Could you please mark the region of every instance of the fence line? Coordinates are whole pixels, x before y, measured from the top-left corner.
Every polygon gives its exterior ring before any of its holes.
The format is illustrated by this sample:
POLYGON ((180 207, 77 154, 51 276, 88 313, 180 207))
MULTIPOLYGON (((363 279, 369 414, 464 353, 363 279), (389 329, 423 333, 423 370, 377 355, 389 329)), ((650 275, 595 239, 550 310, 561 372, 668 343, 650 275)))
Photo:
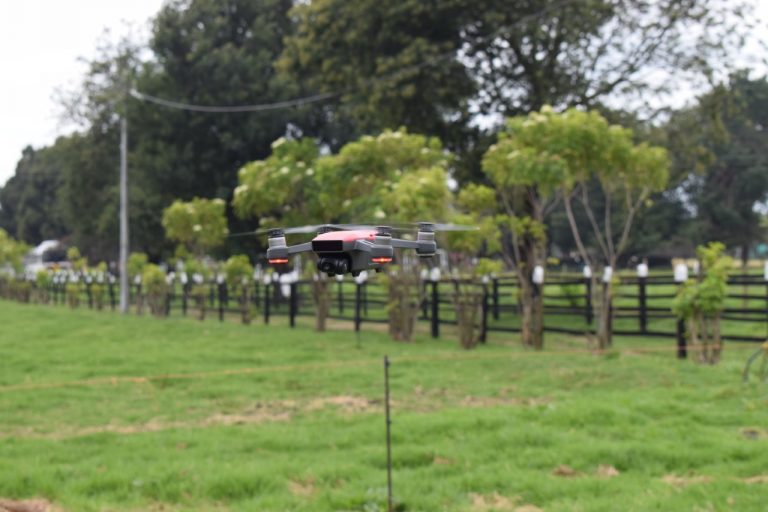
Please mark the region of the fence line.
MULTIPOLYGON (((297 317, 315 315, 311 294, 312 281, 302 280, 289 283, 271 282, 267 283, 256 280, 245 286, 231 291, 226 282, 213 282, 197 285, 172 281, 162 303, 162 315, 180 314, 185 317, 204 308, 202 315, 214 314, 222 321, 229 315, 242 314, 244 309, 258 313, 267 325, 274 316, 287 316, 289 325, 295 326, 297 317)), ((520 303, 517 299, 518 283, 515 277, 497 277, 484 284, 476 281, 444 279, 439 281, 422 281, 419 321, 429 323, 431 336, 439 338, 441 325, 456 325, 453 293, 458 284, 474 286, 482 296, 479 326, 481 342, 492 332, 519 332, 520 303)), ((679 338, 679 323, 669 307, 678 285, 670 276, 657 275, 646 277, 624 277, 616 291, 613 310, 616 335, 679 338)), ((595 332, 590 280, 570 275, 553 275, 542 287, 544 302, 544 331, 578 335, 595 332)), ((729 293, 723 317, 723 340, 764 342, 768 333, 768 283, 760 276, 740 274, 731 276, 729 286, 743 289, 729 293), (741 307, 736 307, 736 301, 742 301, 741 307), (766 325, 760 333, 759 324, 766 325)), ((388 296, 382 283, 374 279, 364 282, 328 281, 331 319, 351 321, 358 332, 365 323, 386 323, 388 296)), ((29 291, 15 298, 75 307, 81 304, 92 309, 116 309, 118 293, 114 279, 107 279, 100 283, 82 280, 77 298, 67 291, 65 282, 53 283, 41 290, 34 282, 28 282, 29 291)), ((139 282, 131 285, 130 299, 131 309, 140 313, 159 307, 151 302, 139 282)), ((9 297, 7 281, 1 295, 9 297)))

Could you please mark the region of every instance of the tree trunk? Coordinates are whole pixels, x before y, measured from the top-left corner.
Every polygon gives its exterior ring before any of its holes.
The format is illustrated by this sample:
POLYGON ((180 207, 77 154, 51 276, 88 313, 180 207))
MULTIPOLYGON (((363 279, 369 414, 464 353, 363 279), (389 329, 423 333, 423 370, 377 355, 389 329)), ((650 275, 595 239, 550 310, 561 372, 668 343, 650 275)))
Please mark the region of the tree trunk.
POLYGON ((698 329, 700 334, 701 343, 700 356, 700 362, 705 363, 709 361, 709 342, 710 334, 707 328, 705 317, 702 313, 697 313, 695 317, 698 325, 698 329))
POLYGON ((312 283, 312 295, 315 305, 315 330, 322 333, 326 330, 327 320, 330 310, 330 299, 329 282, 324 275, 316 275, 312 283))
POLYGON ((397 268, 391 269, 387 277, 388 296, 389 300, 387 306, 389 321, 389 335, 396 341, 411 341, 413 334, 420 301, 417 297, 421 291, 419 276, 416 268, 407 268, 401 266, 397 268))
POLYGON ((241 303, 241 318, 243 324, 248 325, 251 323, 251 305, 249 289, 248 285, 242 285, 242 292, 240 301, 241 303))
POLYGON ((603 283, 600 304, 598 319, 598 329, 597 336, 600 349, 605 349, 612 345, 612 282, 603 283))
POLYGON ((453 300, 456 311, 456 315, 459 332, 460 343, 462 347, 469 350, 475 347, 479 341, 478 322, 483 296, 482 292, 478 293, 471 285, 463 286, 456 284, 454 290, 453 300))
POLYGON ((722 341, 720 327, 720 313, 716 313, 715 316, 710 319, 711 325, 713 345, 712 346, 712 356, 710 360, 711 364, 717 364, 721 358, 722 348, 722 341))

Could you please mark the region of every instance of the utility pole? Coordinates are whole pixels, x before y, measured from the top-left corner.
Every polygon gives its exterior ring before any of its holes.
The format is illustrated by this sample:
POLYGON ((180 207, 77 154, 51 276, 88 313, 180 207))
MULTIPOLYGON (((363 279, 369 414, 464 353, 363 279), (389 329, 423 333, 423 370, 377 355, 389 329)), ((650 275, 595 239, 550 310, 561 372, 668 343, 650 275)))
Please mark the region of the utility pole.
POLYGON ((120 140, 120 245, 119 262, 120 284, 120 312, 125 315, 128 311, 129 301, 129 280, 127 268, 127 263, 129 247, 128 220, 128 200, 127 177, 127 147, 128 143, 127 124, 126 116, 122 116, 120 122, 121 137, 120 140))

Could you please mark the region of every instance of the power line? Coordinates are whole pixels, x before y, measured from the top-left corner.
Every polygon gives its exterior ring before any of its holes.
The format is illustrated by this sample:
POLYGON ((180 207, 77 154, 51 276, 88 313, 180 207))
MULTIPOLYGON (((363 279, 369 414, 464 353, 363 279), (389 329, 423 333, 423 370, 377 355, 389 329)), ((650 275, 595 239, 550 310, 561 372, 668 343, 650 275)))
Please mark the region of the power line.
POLYGON ((295 99, 263 104, 228 106, 205 106, 164 99, 149 95, 132 88, 128 93, 133 97, 140 100, 175 109, 212 113, 229 113, 256 112, 282 109, 300 106, 327 100, 342 94, 340 93, 323 93, 295 99))

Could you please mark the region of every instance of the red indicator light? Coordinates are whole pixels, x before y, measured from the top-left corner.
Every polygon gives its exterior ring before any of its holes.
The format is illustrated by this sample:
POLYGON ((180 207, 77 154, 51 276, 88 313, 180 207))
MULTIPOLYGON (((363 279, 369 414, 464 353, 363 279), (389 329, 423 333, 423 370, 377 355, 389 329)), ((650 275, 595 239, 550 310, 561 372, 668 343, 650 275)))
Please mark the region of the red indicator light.
POLYGON ((287 259, 272 259, 268 260, 270 264, 287 264, 289 260, 287 259))
POLYGON ((380 264, 389 263, 392 261, 392 258, 386 257, 381 257, 377 258, 372 258, 372 262, 380 264))

